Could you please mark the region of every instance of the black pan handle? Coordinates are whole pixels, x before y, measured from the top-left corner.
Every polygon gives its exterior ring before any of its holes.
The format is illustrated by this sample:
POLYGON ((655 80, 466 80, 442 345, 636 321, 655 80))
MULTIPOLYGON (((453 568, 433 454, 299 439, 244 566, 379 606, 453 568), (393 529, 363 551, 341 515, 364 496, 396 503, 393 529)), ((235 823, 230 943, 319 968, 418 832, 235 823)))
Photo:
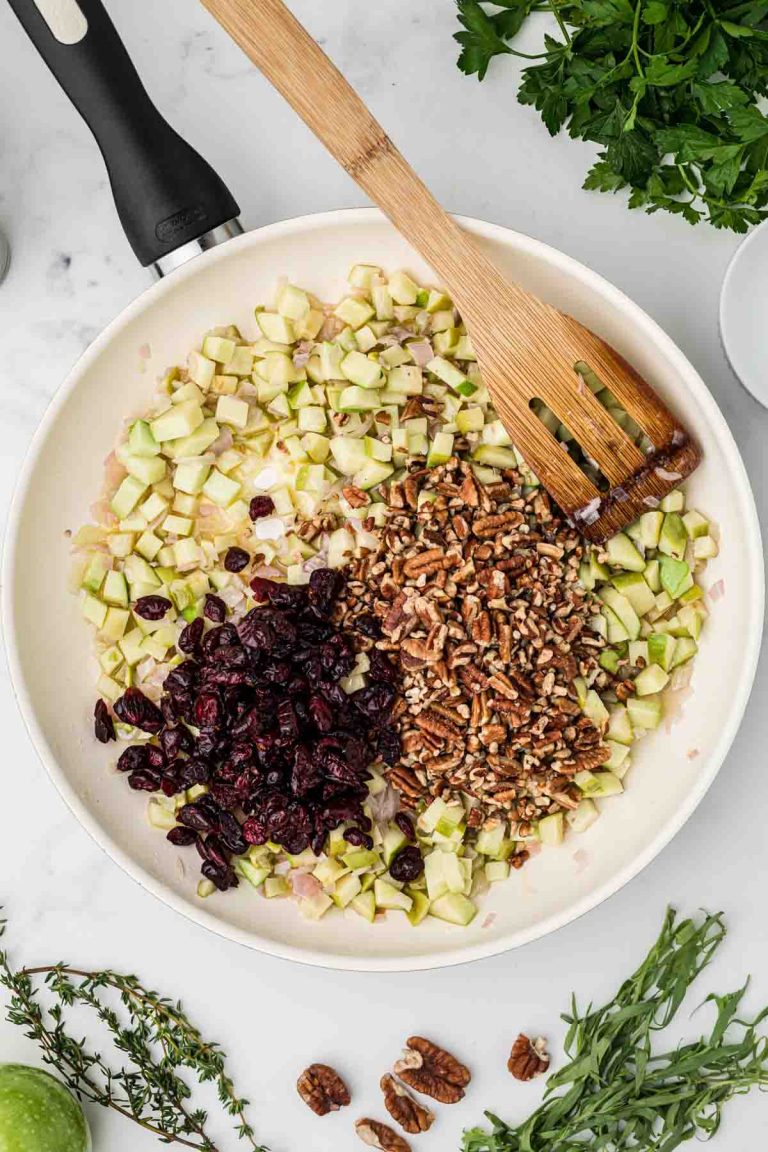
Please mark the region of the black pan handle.
POLYGON ((170 127, 152 103, 101 0, 8 0, 46 63, 90 128, 104 157, 118 213, 128 240, 142 265, 149 265, 236 218, 240 209, 229 191, 207 162, 170 127))

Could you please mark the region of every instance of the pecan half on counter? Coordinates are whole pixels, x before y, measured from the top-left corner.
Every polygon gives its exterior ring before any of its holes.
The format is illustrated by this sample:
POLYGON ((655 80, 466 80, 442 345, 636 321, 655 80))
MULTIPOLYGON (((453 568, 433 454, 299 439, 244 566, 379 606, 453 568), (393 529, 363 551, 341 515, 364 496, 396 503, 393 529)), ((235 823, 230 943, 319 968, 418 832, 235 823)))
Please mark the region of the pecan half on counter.
POLYGON ((456 1103, 464 1097, 464 1088, 470 1083, 471 1075, 467 1068, 452 1055, 429 1040, 418 1036, 413 1036, 408 1039, 404 1055, 394 1066, 394 1073, 409 1087, 442 1103, 456 1103))
POLYGON ((369 1118, 363 1118, 355 1122, 355 1129, 357 1134, 364 1143, 383 1152, 411 1152, 411 1146, 407 1141, 386 1124, 369 1118))
POLYGON ((323 1116, 344 1106, 349 1105, 351 1097, 347 1086, 335 1070, 329 1066, 321 1063, 313 1063, 300 1076, 297 1082, 297 1090, 302 1099, 316 1115, 323 1116))
POLYGON ((381 1078, 380 1086, 384 1095, 384 1104, 390 1116, 408 1133, 415 1135, 429 1130, 434 1120, 434 1115, 395 1080, 394 1076, 388 1073, 381 1078))
POLYGON ((546 1072, 549 1067, 550 1059, 544 1039, 540 1037, 533 1041, 526 1035, 520 1033, 514 1043, 508 1062, 508 1069, 515 1078, 521 1081, 526 1082, 546 1072))

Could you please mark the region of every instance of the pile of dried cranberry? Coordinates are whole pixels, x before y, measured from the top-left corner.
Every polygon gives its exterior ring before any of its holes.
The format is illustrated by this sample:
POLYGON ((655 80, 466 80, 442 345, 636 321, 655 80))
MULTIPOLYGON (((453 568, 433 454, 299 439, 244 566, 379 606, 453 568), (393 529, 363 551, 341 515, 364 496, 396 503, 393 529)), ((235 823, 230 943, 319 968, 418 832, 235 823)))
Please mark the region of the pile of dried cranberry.
POLYGON ((275 841, 293 856, 310 846, 320 854, 329 832, 346 822, 345 838, 352 844, 371 847, 370 822, 364 812, 369 767, 377 758, 393 764, 400 755, 399 737, 391 721, 397 672, 387 656, 373 648, 366 687, 347 695, 339 681, 350 673, 356 661, 355 641, 330 620, 344 581, 340 572, 322 569, 313 572, 307 586, 292 586, 257 577, 250 583, 258 605, 236 625, 226 622, 206 630, 203 618, 197 618, 180 633, 179 647, 187 658, 167 675, 159 707, 136 688, 129 688, 113 707, 118 719, 152 735, 153 741, 128 746, 117 761, 132 788, 174 795, 198 783, 210 790, 178 811, 179 825, 167 834, 176 846, 195 844, 203 860, 202 873, 222 891, 238 883, 230 858, 253 846, 275 841))

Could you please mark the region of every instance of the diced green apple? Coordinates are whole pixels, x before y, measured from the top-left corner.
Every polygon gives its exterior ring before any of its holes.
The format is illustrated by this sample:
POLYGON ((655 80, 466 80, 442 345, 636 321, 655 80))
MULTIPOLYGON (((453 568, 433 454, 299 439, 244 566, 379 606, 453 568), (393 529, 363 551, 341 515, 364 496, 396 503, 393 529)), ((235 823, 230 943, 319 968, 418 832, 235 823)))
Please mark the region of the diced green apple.
POLYGON ((204 422, 204 415, 200 404, 194 401, 186 401, 167 410, 152 421, 150 425, 150 429, 155 440, 159 443, 171 440, 177 440, 191 435, 204 422))
POLYGON ((645 559, 625 533, 619 532, 607 541, 606 548, 609 564, 631 572, 642 573, 645 567, 645 559))
POLYGON ((152 457, 158 455, 161 450, 152 433, 149 423, 144 420, 136 420, 131 426, 128 438, 128 449, 131 455, 138 457, 152 457))
POLYGON ((688 537, 682 518, 677 512, 669 512, 665 514, 658 545, 659 551, 678 560, 682 560, 684 558, 688 537))
POLYGON ((128 475, 123 480, 112 498, 110 505, 111 510, 120 521, 126 519, 135 507, 146 491, 149 485, 133 476, 128 475))
POLYGON ((642 572, 633 571, 620 574, 612 578, 612 583, 616 590, 626 597, 638 616, 642 616, 653 609, 655 601, 654 595, 642 572))
POLYGON ((459 893, 449 893, 431 901, 429 909, 429 915, 445 922, 460 926, 466 926, 473 920, 477 913, 477 906, 467 897, 459 893))

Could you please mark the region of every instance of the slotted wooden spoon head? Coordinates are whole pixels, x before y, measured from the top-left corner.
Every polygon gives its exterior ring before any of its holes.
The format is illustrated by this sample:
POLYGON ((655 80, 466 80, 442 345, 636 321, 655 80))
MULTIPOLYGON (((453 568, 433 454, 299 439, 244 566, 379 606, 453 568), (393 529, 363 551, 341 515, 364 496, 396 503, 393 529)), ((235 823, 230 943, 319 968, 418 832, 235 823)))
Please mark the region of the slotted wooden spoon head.
POLYGON ((698 465, 701 453, 677 419, 636 371, 607 343, 575 321, 506 280, 449 215, 445 213, 344 78, 280 0, 202 0, 207 7, 347 171, 438 273, 465 320, 496 410, 525 459, 558 504, 590 540, 602 542, 654 505, 698 465), (651 441, 652 451, 644 454, 594 395, 575 368, 585 363, 651 441), (546 405, 567 428, 588 459, 595 462, 606 481, 600 491, 530 406, 538 401, 546 405))
POLYGON ((642 377, 611 346, 581 324, 497 276, 488 288, 475 286, 470 311, 474 312, 478 290, 482 322, 466 317, 485 381, 501 418, 527 462, 562 509, 589 539, 601 543, 656 504, 700 463, 701 453, 683 426, 642 377), (653 447, 644 453, 584 381, 584 368, 590 369, 644 434, 653 447), (604 478, 600 489, 534 410, 542 403, 551 410, 604 478))

